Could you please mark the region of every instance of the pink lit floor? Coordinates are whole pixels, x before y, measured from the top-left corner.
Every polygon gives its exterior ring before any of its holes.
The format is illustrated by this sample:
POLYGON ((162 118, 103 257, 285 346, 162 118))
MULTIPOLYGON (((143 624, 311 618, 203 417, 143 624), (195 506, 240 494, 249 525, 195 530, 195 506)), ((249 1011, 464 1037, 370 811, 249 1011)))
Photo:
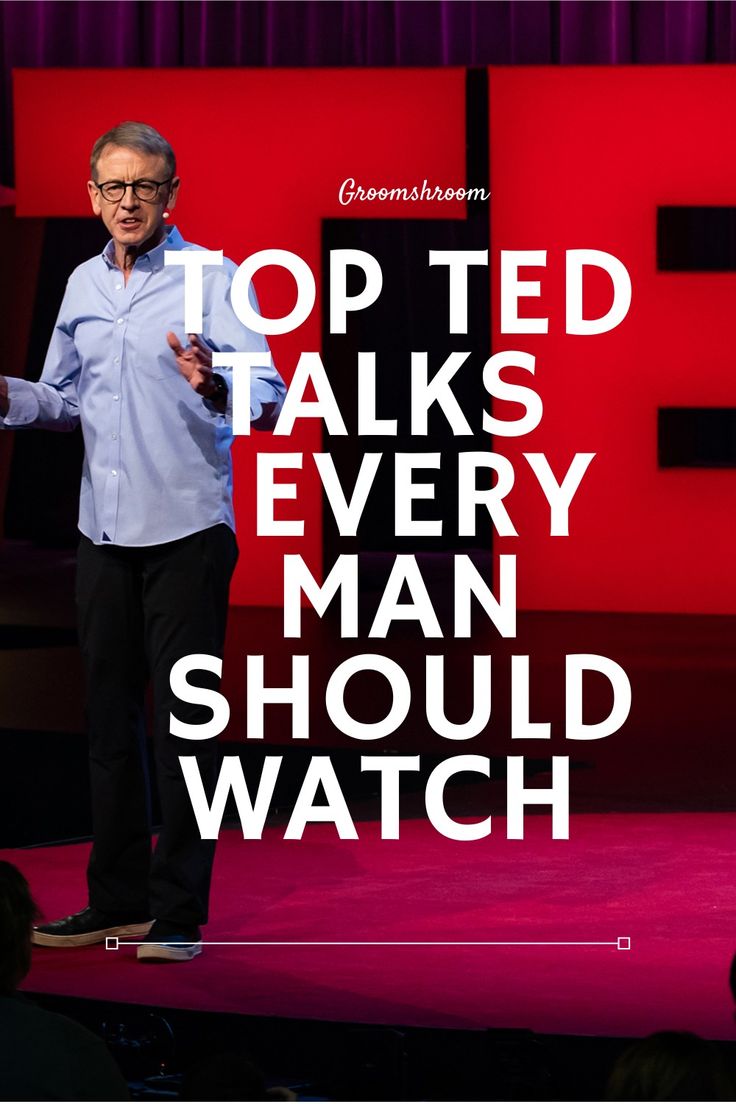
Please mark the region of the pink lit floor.
MULTIPOLYGON (((522 1027, 553 1033, 640 1035, 662 1028, 688 1029, 712 1038, 732 1039, 736 1034, 728 985, 729 962, 736 947, 735 853, 736 813, 611 813, 572 816, 570 841, 551 841, 547 815, 528 817, 525 841, 506 841, 504 820, 494 819, 493 837, 474 843, 449 842, 423 820, 404 820, 399 841, 381 841, 376 823, 358 823, 359 841, 339 841, 330 825, 311 826, 302 841, 284 841, 281 832, 271 828, 262 841, 246 842, 233 831, 223 832, 218 851, 207 940, 252 942, 256 946, 211 946, 192 964, 146 967, 136 961, 133 949, 36 950, 27 988, 48 993, 258 1015, 465 1028, 522 1027), (276 946, 276 942, 544 943, 536 946, 276 946), (616 949, 618 937, 630 937, 631 950, 616 949)), ((25 872, 47 917, 61 916, 84 905, 87 844, 3 852, 25 872)))

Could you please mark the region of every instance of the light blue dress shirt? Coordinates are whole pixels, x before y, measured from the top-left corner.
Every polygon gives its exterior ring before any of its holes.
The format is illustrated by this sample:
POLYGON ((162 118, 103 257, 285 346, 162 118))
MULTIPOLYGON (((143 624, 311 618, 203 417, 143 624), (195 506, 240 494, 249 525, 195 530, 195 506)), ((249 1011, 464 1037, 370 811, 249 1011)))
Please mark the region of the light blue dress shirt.
MULTIPOLYGON (((69 280, 39 382, 8 378, 9 412, 0 422, 8 428, 37 427, 68 432, 81 422, 85 448, 80 497, 79 530, 95 543, 142 547, 168 542, 224 522, 234 529, 231 458, 231 399, 223 415, 197 394, 180 373, 165 335, 172 330, 184 346, 184 266, 164 264, 164 251, 202 248, 184 241, 174 226, 161 244, 137 258, 127 283, 115 264, 112 240, 102 254, 76 267, 69 280)), ((242 326, 230 304, 230 284, 236 266, 227 258, 222 266, 203 268, 203 336, 214 351, 268 351, 266 338, 242 326)), ((251 419, 262 428, 271 427, 282 404, 286 388, 275 368, 253 368, 251 382, 251 419), (262 417, 263 404, 276 404, 266 426, 262 417)), ((218 367, 232 393, 230 370, 218 367)))

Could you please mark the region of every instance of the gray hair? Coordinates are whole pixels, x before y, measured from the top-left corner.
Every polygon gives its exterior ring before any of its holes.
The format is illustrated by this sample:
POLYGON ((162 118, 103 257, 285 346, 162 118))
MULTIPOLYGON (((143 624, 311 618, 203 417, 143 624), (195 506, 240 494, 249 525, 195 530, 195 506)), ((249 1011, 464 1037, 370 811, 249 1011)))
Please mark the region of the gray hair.
POLYGON ((106 146, 116 146, 133 149, 149 154, 161 155, 165 159, 167 176, 172 177, 176 174, 176 159, 173 149, 166 139, 150 125, 133 121, 126 121, 120 123, 97 139, 91 151, 90 162, 92 179, 96 179, 97 163, 106 146))

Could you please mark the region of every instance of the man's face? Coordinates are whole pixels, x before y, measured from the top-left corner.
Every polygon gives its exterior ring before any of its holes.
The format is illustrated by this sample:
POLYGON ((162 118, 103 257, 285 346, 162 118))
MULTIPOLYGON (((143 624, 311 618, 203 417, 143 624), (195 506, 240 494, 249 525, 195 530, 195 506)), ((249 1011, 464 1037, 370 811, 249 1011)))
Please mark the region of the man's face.
MULTIPOLYGON (((94 213, 101 217, 117 246, 139 249, 148 239, 160 240, 163 235, 163 211, 174 207, 179 180, 175 179, 172 183, 162 186, 154 200, 140 200, 129 186, 118 201, 107 201, 92 181, 87 184, 94 213)), ((167 179, 166 163, 161 155, 146 153, 125 147, 107 146, 97 161, 96 184, 114 181, 128 183, 142 180, 159 182, 167 179)))

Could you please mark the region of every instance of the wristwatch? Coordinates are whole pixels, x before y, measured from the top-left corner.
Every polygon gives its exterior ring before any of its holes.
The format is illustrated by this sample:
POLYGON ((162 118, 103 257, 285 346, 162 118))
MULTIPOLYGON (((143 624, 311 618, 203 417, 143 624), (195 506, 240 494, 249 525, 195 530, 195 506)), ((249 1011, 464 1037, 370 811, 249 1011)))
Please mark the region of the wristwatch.
POLYGON ((214 385, 213 391, 207 397, 207 401, 216 404, 227 401, 229 390, 226 380, 220 374, 213 374, 211 378, 214 385))

